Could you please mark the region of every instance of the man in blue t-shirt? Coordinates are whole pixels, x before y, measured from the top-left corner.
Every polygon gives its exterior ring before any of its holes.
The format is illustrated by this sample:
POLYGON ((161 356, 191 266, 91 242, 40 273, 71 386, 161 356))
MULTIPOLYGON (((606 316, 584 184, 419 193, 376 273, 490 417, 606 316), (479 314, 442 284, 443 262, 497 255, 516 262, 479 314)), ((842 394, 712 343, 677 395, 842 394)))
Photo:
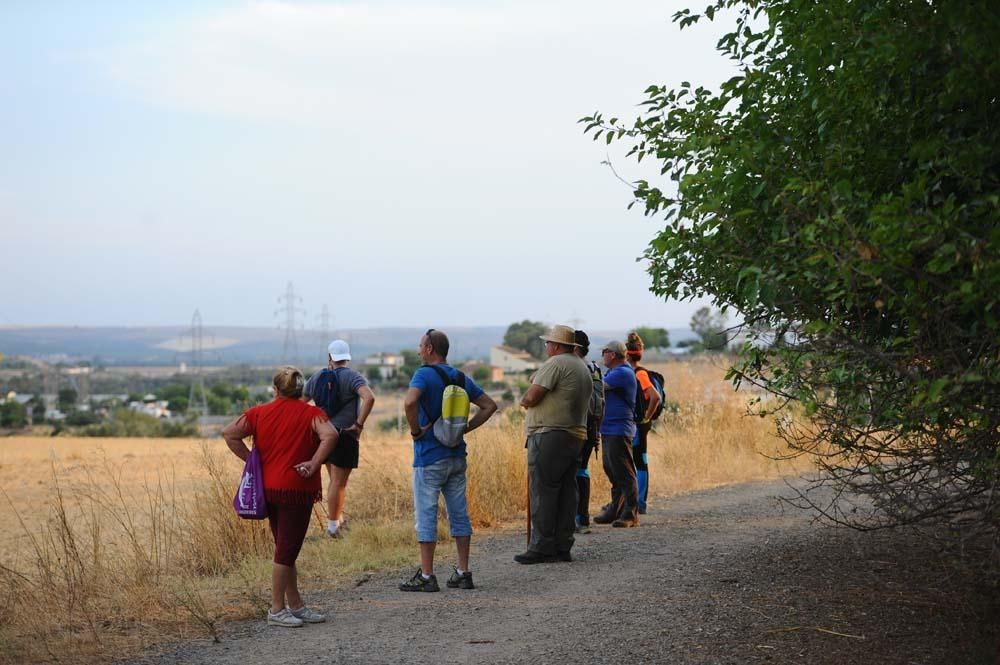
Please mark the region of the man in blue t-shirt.
POLYGON ((603 445, 602 463, 612 486, 611 501, 593 521, 598 524, 611 524, 615 527, 630 527, 639 526, 637 480, 631 444, 636 432, 634 413, 637 381, 633 370, 626 362, 626 347, 621 341, 611 341, 606 344, 602 351, 603 361, 608 370, 604 377, 605 397, 605 410, 600 432, 603 445))
MULTIPOLYGON (((414 577, 398 586, 402 591, 438 591, 439 587, 432 569, 437 535, 438 494, 444 495, 451 536, 455 539, 458 555, 458 565, 447 583, 450 588, 474 589, 469 563, 469 554, 472 530, 467 508, 466 487, 466 444, 464 440, 457 447, 447 447, 439 442, 431 428, 441 415, 443 395, 446 385, 438 370, 443 370, 452 381, 456 380, 460 373, 446 363, 450 345, 447 336, 441 331, 430 329, 421 337, 417 352, 424 364, 414 373, 404 400, 405 413, 414 445, 413 486, 417 537, 420 548, 421 565, 414 577)), ((464 387, 470 401, 479 408, 468 422, 466 433, 476 429, 488 420, 498 408, 494 400, 469 378, 465 376, 464 387)))

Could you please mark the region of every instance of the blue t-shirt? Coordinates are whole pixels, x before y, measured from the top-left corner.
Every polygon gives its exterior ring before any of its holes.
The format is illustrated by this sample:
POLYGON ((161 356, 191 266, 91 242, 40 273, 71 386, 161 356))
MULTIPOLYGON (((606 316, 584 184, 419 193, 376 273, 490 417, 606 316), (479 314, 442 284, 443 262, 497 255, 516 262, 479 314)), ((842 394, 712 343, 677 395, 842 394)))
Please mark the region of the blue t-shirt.
POLYGON ((630 443, 635 434, 636 428, 634 417, 635 399, 637 387, 637 382, 634 371, 626 363, 608 371, 604 378, 606 386, 605 395, 605 411, 600 431, 602 435, 613 435, 624 436, 630 443))
MULTIPOLYGON (((440 415, 445 385, 438 373, 430 367, 422 366, 416 370, 408 385, 421 391, 418 403, 419 423, 421 428, 435 421, 440 415)), ((449 457, 466 457, 466 445, 464 441, 457 447, 451 448, 441 445, 430 428, 422 437, 414 440, 414 467, 427 466, 449 457)), ((475 402, 485 392, 467 375, 465 381, 465 388, 471 402, 475 402)), ((454 379, 459 371, 442 362, 438 366, 454 379)))

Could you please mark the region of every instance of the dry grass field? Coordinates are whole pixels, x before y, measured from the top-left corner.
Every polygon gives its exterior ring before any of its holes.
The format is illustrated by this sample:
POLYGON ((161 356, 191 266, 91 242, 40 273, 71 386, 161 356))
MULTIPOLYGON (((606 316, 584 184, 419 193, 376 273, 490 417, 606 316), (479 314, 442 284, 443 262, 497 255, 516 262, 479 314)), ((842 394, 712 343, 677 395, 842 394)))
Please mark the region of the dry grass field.
MULTIPOLYGON (((242 466, 221 440, 34 438, 11 436, 0 443, 0 661, 53 660, 82 662, 132 652, 163 639, 212 634, 221 620, 260 616, 266 604, 272 543, 264 525, 235 519, 230 502, 242 466)), ((802 470, 805 461, 776 462, 766 456, 785 453, 769 420, 745 416, 747 395, 735 394, 723 378, 721 361, 701 359, 654 365, 666 378, 668 399, 678 405, 676 411, 665 412, 651 437, 649 448, 652 504, 674 494, 728 483, 769 478, 802 470)), ((304 590, 349 583, 364 571, 413 565, 417 559, 410 489, 411 444, 395 434, 365 433, 360 468, 351 476, 346 513, 353 526, 348 539, 334 542, 320 536, 325 521, 321 506, 316 506, 314 529, 298 562, 304 590)), ((526 492, 523 440, 516 410, 508 409, 470 437, 469 501, 473 520, 480 530, 523 524, 526 492)), ((592 462, 592 511, 607 499, 609 488, 599 465, 592 462)))

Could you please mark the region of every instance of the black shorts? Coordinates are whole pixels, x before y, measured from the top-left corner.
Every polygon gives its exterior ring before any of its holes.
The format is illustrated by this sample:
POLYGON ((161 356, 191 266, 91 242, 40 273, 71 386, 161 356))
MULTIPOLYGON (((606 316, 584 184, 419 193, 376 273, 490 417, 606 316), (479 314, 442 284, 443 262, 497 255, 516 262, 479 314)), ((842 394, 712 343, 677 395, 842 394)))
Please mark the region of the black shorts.
POLYGON ((326 460, 325 464, 332 464, 341 468, 348 468, 353 469, 358 467, 359 461, 359 441, 354 435, 340 431, 337 444, 333 451, 326 460))

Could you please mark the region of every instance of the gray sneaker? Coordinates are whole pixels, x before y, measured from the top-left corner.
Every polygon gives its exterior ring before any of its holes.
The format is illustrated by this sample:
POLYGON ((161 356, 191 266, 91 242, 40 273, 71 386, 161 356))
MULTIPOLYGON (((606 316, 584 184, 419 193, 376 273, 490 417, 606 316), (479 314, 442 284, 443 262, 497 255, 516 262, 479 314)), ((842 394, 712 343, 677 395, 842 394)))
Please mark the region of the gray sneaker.
POLYGON ((293 609, 289 608, 289 611, 297 618, 306 623, 321 623, 326 621, 326 616, 308 607, 304 606, 298 609, 293 609))
POLYGON ((303 626, 304 621, 295 616, 289 608, 285 608, 276 613, 272 613, 269 609, 267 616, 267 624, 283 627, 299 627, 303 626))

